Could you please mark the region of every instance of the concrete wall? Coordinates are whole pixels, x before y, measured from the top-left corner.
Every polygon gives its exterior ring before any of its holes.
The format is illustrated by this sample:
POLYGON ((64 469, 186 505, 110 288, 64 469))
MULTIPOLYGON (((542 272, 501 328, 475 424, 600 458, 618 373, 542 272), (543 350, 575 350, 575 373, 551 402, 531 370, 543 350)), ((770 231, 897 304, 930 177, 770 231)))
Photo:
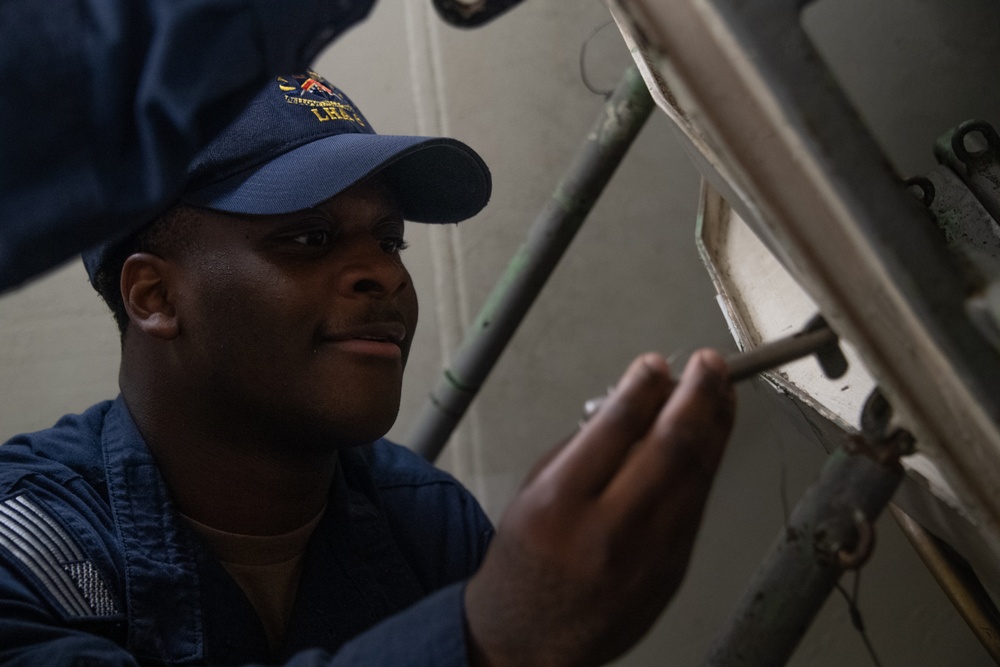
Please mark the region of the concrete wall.
MULTIPOLYGON (((597 87, 611 88, 630 59, 617 33, 600 1, 532 0, 482 30, 462 33, 439 22, 426 0, 381 0, 371 18, 325 53, 315 67, 352 96, 381 133, 449 134, 471 143, 492 167, 495 185, 492 206, 475 220, 454 228, 410 226, 407 259, 422 298, 422 316, 394 437, 402 438, 439 373, 588 128, 601 103, 580 81, 580 47, 596 31, 585 57, 588 77, 597 87)), ((611 384, 634 355, 650 349, 668 353, 704 345, 732 346, 693 241, 699 177, 673 138, 667 119, 657 112, 647 126, 440 460, 474 491, 496 519, 532 462, 575 425, 582 402, 611 384)), ((825 0, 807 12, 806 23, 901 172, 918 173, 933 167, 931 142, 948 127, 972 115, 1000 123, 1000 98, 992 87, 1000 30, 1000 7, 988 0, 825 0)), ((741 387, 739 424, 717 481, 686 584, 650 635, 621 665, 696 665, 782 523, 783 502, 793 503, 820 467, 825 454, 791 427, 764 386, 741 387)), ((72 264, 0 300, 0 371, 8 381, 0 391, 0 435, 45 427, 61 414, 116 394, 117 337, 110 316, 89 289, 81 265, 72 264)), ((885 666, 992 664, 889 520, 881 520, 877 553, 862 573, 860 604, 871 640, 885 666)), ((842 598, 832 597, 790 663, 802 667, 870 664, 842 598)))

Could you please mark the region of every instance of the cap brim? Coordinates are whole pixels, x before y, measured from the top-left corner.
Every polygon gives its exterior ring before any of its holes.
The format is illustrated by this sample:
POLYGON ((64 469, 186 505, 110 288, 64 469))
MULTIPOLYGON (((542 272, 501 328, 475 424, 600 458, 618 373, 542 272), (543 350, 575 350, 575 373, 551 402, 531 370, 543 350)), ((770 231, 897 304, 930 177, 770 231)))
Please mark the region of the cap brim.
POLYGON ((317 205, 376 173, 384 175, 400 200, 405 219, 417 222, 444 223, 458 222, 476 215, 488 202, 491 191, 490 173, 484 162, 470 147, 454 139, 368 134, 341 134, 323 138, 300 146, 261 166, 252 168, 210 186, 185 193, 183 200, 188 203, 227 212, 247 214, 276 214, 292 212, 317 205))

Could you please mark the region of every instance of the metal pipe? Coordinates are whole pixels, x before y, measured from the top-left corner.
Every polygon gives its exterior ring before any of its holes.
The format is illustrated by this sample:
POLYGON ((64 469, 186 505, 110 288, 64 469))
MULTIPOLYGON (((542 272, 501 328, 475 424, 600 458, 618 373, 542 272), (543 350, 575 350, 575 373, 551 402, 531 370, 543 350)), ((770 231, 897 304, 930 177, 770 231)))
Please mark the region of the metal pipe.
POLYGON ((638 70, 632 65, 624 73, 615 91, 606 101, 586 140, 548 201, 534 222, 524 243, 511 261, 467 333, 452 363, 430 395, 408 436, 407 445, 432 462, 437 457, 560 259, 653 109, 654 103, 638 70))
POLYGON ((723 630, 716 638, 703 664, 721 667, 775 665, 785 664, 845 569, 857 568, 866 560, 872 545, 875 520, 891 498, 903 476, 903 469, 899 463, 900 443, 895 439, 875 444, 857 437, 849 446, 835 451, 823 466, 820 477, 804 494, 723 630))
POLYGON ((523 0, 434 0, 433 4, 441 17, 448 23, 454 26, 464 28, 474 28, 490 21, 520 3, 523 0))
POLYGON ((994 661, 1000 666, 1000 614, 986 590, 969 566, 941 542, 895 504, 890 504, 890 511, 919 556, 954 606, 994 661))

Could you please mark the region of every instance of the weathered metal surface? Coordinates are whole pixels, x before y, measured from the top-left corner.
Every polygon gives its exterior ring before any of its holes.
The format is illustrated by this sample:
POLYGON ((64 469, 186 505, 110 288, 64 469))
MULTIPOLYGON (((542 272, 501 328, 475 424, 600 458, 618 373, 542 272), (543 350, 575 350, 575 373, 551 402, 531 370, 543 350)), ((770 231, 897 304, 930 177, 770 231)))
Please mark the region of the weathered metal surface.
MULTIPOLYGON (((932 185, 931 193, 923 186, 922 202, 929 209, 945 236, 945 242, 954 250, 976 264, 978 256, 984 256, 992 263, 1000 262, 1000 227, 974 194, 948 166, 940 165, 923 178, 932 185)), ((909 179, 908 184, 917 179, 909 179)))
POLYGON ((971 513, 994 554, 1000 553, 1000 356, 966 311, 967 281, 926 211, 906 190, 816 52, 802 28, 799 13, 807 3, 794 0, 615 0, 628 15, 641 43, 670 60, 661 60, 661 75, 684 105, 686 116, 698 125, 759 216, 749 221, 807 292, 841 336, 853 344, 869 369, 971 513))
MULTIPOLYGON (((941 164, 925 177, 909 179, 907 183, 931 213, 944 235, 944 241, 958 256, 965 274, 968 288, 966 311, 981 333, 996 349, 1000 351, 1000 227, 980 199, 953 170, 950 158, 940 149, 942 145, 951 145, 953 134, 949 133, 938 142, 938 155, 950 164, 941 164)), ((995 194, 1000 198, 1000 189, 995 194)))
POLYGON ((986 209, 995 220, 1000 220, 1000 140, 995 129, 988 123, 978 120, 970 120, 962 123, 953 131, 944 135, 935 145, 935 153, 940 163, 948 166, 965 182, 986 209))
POLYGON ((530 229, 527 238, 494 288, 458 350, 451 365, 429 397, 406 441, 409 446, 429 460, 437 457, 578 230, 652 111, 654 104, 638 71, 632 66, 626 70, 615 91, 602 108, 583 145, 530 229))
POLYGON ((469 1, 457 0, 433 0, 434 7, 445 21, 455 26, 465 28, 474 28, 491 21, 518 4, 523 0, 473 0, 469 1))

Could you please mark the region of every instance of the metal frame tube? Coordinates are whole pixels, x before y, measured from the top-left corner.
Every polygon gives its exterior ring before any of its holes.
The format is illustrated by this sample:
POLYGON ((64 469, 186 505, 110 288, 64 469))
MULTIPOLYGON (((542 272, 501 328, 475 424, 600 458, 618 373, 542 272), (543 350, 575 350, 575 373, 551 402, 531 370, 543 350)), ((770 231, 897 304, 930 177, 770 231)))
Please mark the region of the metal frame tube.
POLYGON ((805 32, 797 9, 807 3, 785 0, 620 0, 641 27, 650 49, 669 56, 663 70, 693 115, 762 214, 759 233, 766 237, 840 335, 850 341, 950 485, 994 554, 1000 554, 1000 455, 1000 355, 980 329, 981 308, 967 308, 968 285, 954 255, 940 241, 940 232, 925 210, 903 186, 805 32))
POLYGON ((408 436, 407 444, 427 459, 435 460, 587 216, 653 109, 654 104, 638 70, 632 65, 626 70, 613 94, 606 101, 582 147, 529 231, 527 239, 513 258, 466 335, 453 361, 433 391, 408 436))

